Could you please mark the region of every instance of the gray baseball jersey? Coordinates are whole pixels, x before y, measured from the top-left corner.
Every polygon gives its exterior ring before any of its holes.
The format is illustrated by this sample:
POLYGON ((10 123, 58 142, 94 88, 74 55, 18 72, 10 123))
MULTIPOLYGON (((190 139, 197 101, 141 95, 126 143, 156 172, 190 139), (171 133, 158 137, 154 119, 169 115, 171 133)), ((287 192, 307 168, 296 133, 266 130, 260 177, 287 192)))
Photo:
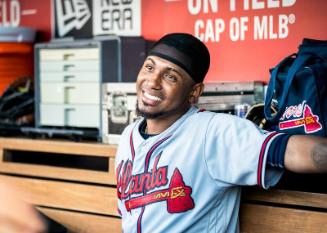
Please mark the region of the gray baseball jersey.
POLYGON ((281 176, 283 170, 272 167, 266 167, 267 153, 270 143, 280 134, 275 132, 269 133, 259 130, 252 122, 231 115, 208 112, 199 112, 197 108, 193 107, 163 133, 144 140, 139 131, 140 120, 127 127, 123 132, 116 156, 116 166, 118 205, 119 211, 122 217, 123 232, 151 233, 160 232, 238 232, 238 216, 240 201, 240 185, 258 185, 266 188, 277 183, 281 176))

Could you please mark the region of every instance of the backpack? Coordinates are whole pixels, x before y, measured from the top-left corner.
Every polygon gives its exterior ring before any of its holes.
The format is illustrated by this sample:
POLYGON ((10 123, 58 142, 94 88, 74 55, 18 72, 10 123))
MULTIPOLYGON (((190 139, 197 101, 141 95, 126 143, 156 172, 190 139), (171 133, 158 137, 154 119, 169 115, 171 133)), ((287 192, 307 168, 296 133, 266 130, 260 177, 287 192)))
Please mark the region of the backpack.
POLYGON ((268 122, 273 126, 272 130, 283 132, 290 134, 309 134, 327 137, 327 41, 310 39, 304 38, 296 53, 288 56, 272 69, 270 70, 271 76, 268 85, 264 109, 264 115, 268 122), (273 114, 271 108, 275 108, 277 112, 273 114))
POLYGON ((17 126, 27 124, 32 124, 34 121, 34 85, 32 79, 28 77, 23 77, 15 80, 9 85, 0 98, 0 124, 13 125, 17 126))

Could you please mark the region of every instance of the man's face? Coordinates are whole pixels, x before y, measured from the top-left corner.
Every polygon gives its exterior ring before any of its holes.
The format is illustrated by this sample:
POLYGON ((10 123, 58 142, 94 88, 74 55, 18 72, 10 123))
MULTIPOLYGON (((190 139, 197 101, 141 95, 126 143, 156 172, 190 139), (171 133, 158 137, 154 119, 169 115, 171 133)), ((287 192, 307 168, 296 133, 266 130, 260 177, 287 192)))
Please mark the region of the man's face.
POLYGON ((190 76, 185 71, 175 64, 156 56, 149 56, 145 61, 138 75, 136 86, 137 88, 137 109, 139 114, 149 119, 171 117, 178 117, 185 113, 190 106, 190 96, 194 83, 190 76))

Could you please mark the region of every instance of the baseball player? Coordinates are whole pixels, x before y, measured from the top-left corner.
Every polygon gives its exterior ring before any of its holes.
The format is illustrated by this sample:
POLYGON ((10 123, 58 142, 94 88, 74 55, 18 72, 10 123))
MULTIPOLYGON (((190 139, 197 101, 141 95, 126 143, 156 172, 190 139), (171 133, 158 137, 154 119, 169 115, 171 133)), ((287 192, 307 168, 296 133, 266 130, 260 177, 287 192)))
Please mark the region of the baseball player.
POLYGON ((193 106, 203 91, 203 81, 209 67, 210 57, 206 46, 199 40, 191 35, 182 33, 173 33, 163 37, 153 47, 139 72, 136 85, 137 93, 137 111, 143 118, 128 126, 122 134, 116 157, 116 166, 118 210, 122 218, 122 227, 124 232, 150 233, 161 232, 239 232, 238 215, 240 203, 240 185, 259 185, 266 189, 278 182, 285 168, 299 172, 326 172, 327 148, 327 139, 307 136, 291 136, 275 132, 262 131, 251 122, 231 115, 202 111, 193 106), (321 163, 315 162, 319 156, 321 163))

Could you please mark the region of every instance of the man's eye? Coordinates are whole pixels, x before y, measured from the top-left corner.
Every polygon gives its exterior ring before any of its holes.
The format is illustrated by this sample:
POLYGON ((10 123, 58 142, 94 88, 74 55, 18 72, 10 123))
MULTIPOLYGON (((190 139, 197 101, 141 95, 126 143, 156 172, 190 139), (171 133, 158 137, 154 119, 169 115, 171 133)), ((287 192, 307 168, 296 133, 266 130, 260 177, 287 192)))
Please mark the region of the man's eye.
POLYGON ((145 69, 148 71, 152 71, 153 70, 153 66, 148 64, 146 66, 145 64, 145 69))
POLYGON ((174 76, 170 74, 164 74, 164 78, 170 81, 175 82, 177 81, 177 78, 174 76))

